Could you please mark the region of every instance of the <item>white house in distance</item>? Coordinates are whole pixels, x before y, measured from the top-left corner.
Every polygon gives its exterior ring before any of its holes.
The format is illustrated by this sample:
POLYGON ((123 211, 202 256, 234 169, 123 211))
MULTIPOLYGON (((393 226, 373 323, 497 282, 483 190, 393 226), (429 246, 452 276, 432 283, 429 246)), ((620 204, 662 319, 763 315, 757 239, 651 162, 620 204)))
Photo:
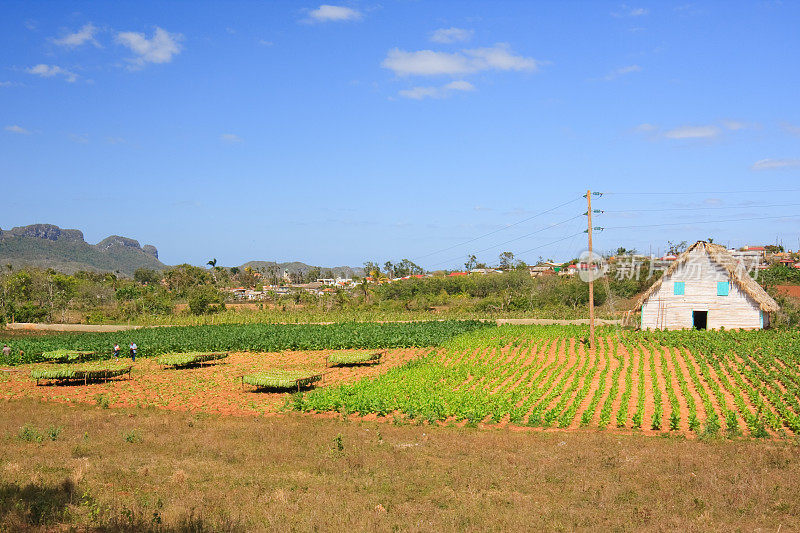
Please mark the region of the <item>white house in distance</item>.
POLYGON ((641 329, 720 329, 757 329, 767 327, 769 323, 769 312, 777 311, 779 306, 748 273, 747 269, 723 246, 699 240, 679 256, 658 281, 651 286, 638 300, 634 311, 641 311, 641 329))

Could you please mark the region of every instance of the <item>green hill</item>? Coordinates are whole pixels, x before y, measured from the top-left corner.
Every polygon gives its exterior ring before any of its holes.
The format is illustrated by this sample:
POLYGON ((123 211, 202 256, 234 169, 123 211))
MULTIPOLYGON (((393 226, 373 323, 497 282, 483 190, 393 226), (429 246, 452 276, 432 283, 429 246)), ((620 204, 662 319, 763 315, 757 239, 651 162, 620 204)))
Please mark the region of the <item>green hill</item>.
POLYGON ((260 272, 268 272, 274 268, 278 276, 282 276, 284 271, 288 271, 291 274, 300 274, 304 276, 313 268, 320 268, 322 275, 330 270, 335 277, 345 277, 350 278, 354 276, 364 276, 363 268, 357 267, 340 266, 332 267, 316 267, 300 262, 285 262, 279 263, 272 261, 250 261, 240 266, 241 269, 248 267, 260 272))
POLYGON ((48 224, 35 224, 30 226, 16 227, 10 230, 0 230, 0 266, 9 264, 15 267, 28 266, 51 269, 70 274, 80 270, 117 272, 131 277, 136 269, 143 268, 158 270, 164 269, 165 265, 158 260, 158 253, 155 247, 151 245, 140 246, 137 240, 112 235, 95 245, 86 243, 81 231, 72 229, 64 229, 48 224))

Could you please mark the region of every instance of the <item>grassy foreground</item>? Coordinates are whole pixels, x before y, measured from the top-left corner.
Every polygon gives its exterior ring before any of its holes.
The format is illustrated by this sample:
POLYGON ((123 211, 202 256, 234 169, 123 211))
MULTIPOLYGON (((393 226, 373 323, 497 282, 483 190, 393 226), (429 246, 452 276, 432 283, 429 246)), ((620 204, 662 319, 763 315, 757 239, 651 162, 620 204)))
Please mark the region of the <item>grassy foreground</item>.
POLYGON ((794 441, 704 441, 584 432, 541 432, 382 424, 290 415, 266 419, 204 416, 154 410, 115 410, 11 400, 0 411, 0 530, 53 529, 63 524, 79 528, 148 531, 179 530, 414 530, 618 530, 651 529, 674 530, 797 530, 800 526, 800 451, 794 441))

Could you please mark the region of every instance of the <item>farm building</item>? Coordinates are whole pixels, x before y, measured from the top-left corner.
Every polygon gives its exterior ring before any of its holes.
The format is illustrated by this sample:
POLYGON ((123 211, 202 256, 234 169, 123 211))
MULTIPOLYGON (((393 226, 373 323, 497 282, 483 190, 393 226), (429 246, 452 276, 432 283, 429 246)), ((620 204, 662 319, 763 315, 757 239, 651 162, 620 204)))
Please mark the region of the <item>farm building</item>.
POLYGON ((641 296, 634 311, 640 311, 642 329, 720 329, 757 329, 767 327, 769 323, 769 312, 777 311, 779 306, 748 273, 747 269, 725 247, 703 241, 698 241, 681 254, 664 273, 662 277, 641 296))

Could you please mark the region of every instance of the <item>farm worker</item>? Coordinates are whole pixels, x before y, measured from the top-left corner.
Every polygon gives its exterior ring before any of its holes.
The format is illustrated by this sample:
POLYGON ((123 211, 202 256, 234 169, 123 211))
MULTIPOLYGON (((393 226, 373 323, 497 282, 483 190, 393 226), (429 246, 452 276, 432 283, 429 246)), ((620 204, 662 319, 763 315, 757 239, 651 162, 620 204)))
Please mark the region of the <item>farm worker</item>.
POLYGON ((138 348, 135 342, 131 342, 130 345, 130 354, 133 361, 135 362, 137 348, 138 348))
POLYGON ((3 356, 7 359, 8 358, 10 357, 11 349, 7 344, 4 344, 2 351, 3 356))
POLYGON ((113 351, 115 359, 118 359, 119 355, 120 348, 118 344, 119 343, 115 343, 113 349, 113 351))

